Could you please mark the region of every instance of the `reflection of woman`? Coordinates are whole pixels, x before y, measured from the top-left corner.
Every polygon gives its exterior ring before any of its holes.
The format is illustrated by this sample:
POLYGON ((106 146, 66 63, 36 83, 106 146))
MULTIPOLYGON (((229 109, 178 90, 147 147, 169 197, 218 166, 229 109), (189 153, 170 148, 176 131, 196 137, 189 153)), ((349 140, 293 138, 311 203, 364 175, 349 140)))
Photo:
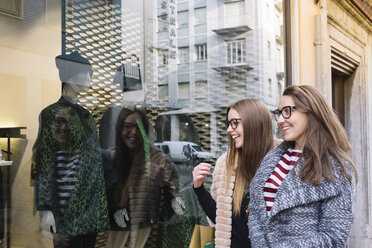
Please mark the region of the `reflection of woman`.
POLYGON ((144 112, 139 109, 133 109, 123 108, 119 115, 116 128, 116 146, 114 158, 114 168, 120 179, 113 191, 110 198, 111 212, 115 221, 113 228, 120 231, 110 231, 108 237, 106 247, 123 247, 130 234, 130 247, 144 247, 149 236, 152 224, 156 224, 159 219, 159 215, 161 188, 165 190, 172 200, 172 206, 176 213, 181 214, 183 206, 178 195, 178 175, 174 166, 164 154, 154 146, 149 144, 147 137, 150 129, 149 122, 144 112))
POLYGON ((254 99, 245 99, 232 104, 227 110, 227 114, 226 118, 228 138, 228 151, 217 160, 213 175, 213 182, 211 188, 211 195, 203 188, 203 183, 207 174, 209 174, 211 165, 206 163, 202 163, 195 167, 193 172, 194 188, 203 209, 209 218, 215 224, 215 243, 216 247, 250 247, 247 224, 249 199, 249 185, 263 157, 273 146, 273 140, 272 123, 269 111, 265 105, 261 101, 254 99))
POLYGON ((325 100, 317 90, 310 86, 290 86, 284 92, 278 107, 274 112, 278 125, 282 129, 285 141, 266 155, 251 184, 251 199, 249 221, 249 229, 253 247, 344 247, 349 233, 353 218, 353 201, 354 179, 356 172, 355 166, 347 154, 351 149, 344 130, 335 114, 325 100))

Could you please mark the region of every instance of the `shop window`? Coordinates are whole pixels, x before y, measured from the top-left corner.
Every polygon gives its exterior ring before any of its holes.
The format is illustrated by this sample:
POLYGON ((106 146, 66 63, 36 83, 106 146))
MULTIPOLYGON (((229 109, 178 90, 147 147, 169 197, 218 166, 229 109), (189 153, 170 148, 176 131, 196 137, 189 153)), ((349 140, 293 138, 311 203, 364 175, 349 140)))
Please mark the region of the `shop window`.
MULTIPOLYGON (((70 205, 61 198, 62 208, 56 207, 56 230, 62 233, 68 229, 87 234, 98 230, 96 247, 115 247, 107 243, 109 225, 106 197, 117 190, 115 178, 116 169, 113 165, 117 133, 118 120, 122 109, 143 109, 147 119, 142 124, 148 124, 148 146, 132 152, 125 151, 129 162, 131 155, 139 154, 144 156, 133 158, 134 162, 150 159, 151 163, 141 163, 134 172, 134 176, 145 180, 143 185, 148 185, 147 164, 151 167, 150 198, 146 203, 148 216, 130 212, 139 209, 127 201, 129 216, 144 217, 144 223, 134 223, 144 232, 151 226, 149 238, 140 236, 146 248, 158 243, 170 247, 189 247, 195 224, 207 226, 209 221, 196 200, 186 196, 192 192, 192 169, 200 162, 215 164, 217 158, 227 150, 226 109, 231 103, 244 98, 259 98, 273 111, 287 80, 286 71, 292 67, 285 63, 285 49, 289 49, 287 32, 279 33, 275 24, 283 26, 283 10, 274 8, 267 14, 266 1, 255 1, 255 5, 243 0, 215 1, 213 6, 204 0, 110 1, 106 0, 57 1, 53 0, 0 0, 0 49, 1 53, 0 96, 2 127, 26 127, 27 139, 11 139, 11 155, 7 147, 7 138, 0 138, 2 157, 13 160, 13 167, 1 167, 4 173, 3 181, 5 213, 0 228, 3 232, 2 244, 7 247, 39 247, 52 246, 52 240, 40 236, 40 214, 35 212, 43 209, 36 206, 38 187, 30 187, 30 182, 40 185, 30 179, 30 161, 37 165, 48 166, 48 184, 39 189, 51 191, 38 197, 56 193, 57 188, 53 176, 56 170, 50 167, 58 162, 58 155, 71 164, 61 163, 68 173, 82 177, 76 187, 87 189, 69 196, 80 198, 71 200, 88 207, 84 199, 99 201, 96 214, 90 211, 73 212, 83 205, 63 210, 70 205), (168 176, 168 169, 156 176, 158 163, 152 161, 159 151, 175 177, 170 188, 166 185, 154 195, 151 186, 164 185, 162 179, 168 176), (169 189, 177 188, 185 206, 185 214, 177 215, 172 208, 169 189), (181 141, 197 149, 186 157, 182 148, 178 150, 181 141), (272 65, 267 67, 267 45, 270 36, 272 65), (55 58, 65 59, 75 54, 74 63, 68 65, 55 58), (151 143, 171 143, 157 151, 151 143), (60 217, 64 212, 73 214, 62 224, 60 217), (100 196, 91 198, 95 190, 100 192, 100 196), (48 106, 53 107, 52 112, 42 111, 48 106), (146 221, 155 216, 154 225, 146 221), (87 216, 84 222, 79 221, 79 216, 87 216), (75 174, 75 166, 84 169, 75 174), (70 224, 80 224, 78 228, 71 228, 70 224), (37 130, 43 130, 39 140, 37 130), (69 102, 63 101, 62 96, 69 98, 69 102), (62 105, 53 105, 61 99, 62 105), (254 20, 266 20, 255 24, 254 20), (72 98, 69 90, 75 91, 72 98), (248 19, 255 25, 248 25, 248 19), (91 223, 98 216, 103 217, 91 223), (34 162, 42 157, 43 161, 34 162)), ((135 117, 124 129, 138 134, 127 139, 129 145, 146 138, 135 117)), ((204 185, 208 190, 213 176, 208 175, 204 185)), ((132 217, 128 223, 128 229, 136 231, 136 226, 129 226, 135 221, 132 217)), ((33 174, 33 179, 44 180, 43 176, 33 174)), ((132 232, 127 243, 137 234, 132 232)), ((132 176, 127 170, 124 175, 132 176)), ((34 173, 43 168, 35 168, 34 173)), ((128 190, 136 189, 131 185, 128 190)))

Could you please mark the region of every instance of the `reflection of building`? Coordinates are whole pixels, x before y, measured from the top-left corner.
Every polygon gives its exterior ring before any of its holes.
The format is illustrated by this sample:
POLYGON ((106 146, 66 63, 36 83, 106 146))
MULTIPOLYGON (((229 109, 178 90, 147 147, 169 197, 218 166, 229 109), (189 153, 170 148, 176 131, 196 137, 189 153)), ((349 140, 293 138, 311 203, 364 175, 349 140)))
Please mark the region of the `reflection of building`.
POLYGON ((266 102, 270 106, 275 105, 278 93, 278 82, 283 83, 283 63, 277 60, 283 60, 282 13, 281 1, 276 3, 260 1, 217 1, 213 0, 197 1, 183 1, 177 4, 176 36, 177 40, 177 57, 173 59, 169 57, 170 44, 169 39, 171 34, 169 21, 166 17, 169 11, 168 7, 170 3, 165 0, 158 2, 156 11, 158 20, 156 40, 157 62, 157 77, 155 81, 158 85, 158 91, 157 98, 147 100, 163 103, 167 106, 177 108, 202 105, 204 106, 225 107, 239 98, 252 97, 258 97, 266 102), (224 99, 216 102, 215 99, 224 99), (275 34, 272 28, 275 27, 275 34))
POLYGON ((193 121, 201 120, 203 124, 196 124, 202 144, 206 148, 210 148, 212 152, 219 152, 219 148, 225 140, 225 132, 223 124, 226 107, 237 100, 244 98, 259 98, 265 102, 270 109, 274 108, 278 100, 278 96, 283 86, 283 77, 284 73, 282 24, 283 18, 281 1, 270 2, 251 0, 241 1, 194 0, 177 2, 176 8, 172 8, 171 1, 159 0, 155 9, 157 21, 157 31, 152 48, 157 57, 154 76, 152 82, 157 93, 150 95, 146 93, 146 102, 155 104, 174 109, 179 109, 178 114, 190 114, 194 116, 193 121), (172 45, 175 45, 176 57, 171 58, 172 45), (172 23, 172 10, 176 13, 176 23, 172 23), (208 109, 212 112, 204 112, 199 109, 208 109), (176 42, 169 40, 175 38, 176 42))

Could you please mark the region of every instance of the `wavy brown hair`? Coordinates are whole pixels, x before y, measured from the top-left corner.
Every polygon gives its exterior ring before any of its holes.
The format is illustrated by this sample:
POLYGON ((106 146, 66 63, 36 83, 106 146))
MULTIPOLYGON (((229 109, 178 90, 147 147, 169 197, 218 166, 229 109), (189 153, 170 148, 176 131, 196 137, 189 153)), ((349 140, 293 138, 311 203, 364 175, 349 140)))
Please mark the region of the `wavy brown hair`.
MULTIPOLYGON (((308 118, 308 123, 305 132, 305 142, 303 150, 304 165, 301 169, 299 173, 300 178, 314 186, 319 184, 323 178, 326 180, 335 181, 334 171, 335 171, 331 162, 331 157, 335 159, 339 164, 343 172, 350 181, 352 177, 345 165, 345 161, 349 162, 357 179, 357 172, 354 164, 348 154, 352 151, 344 128, 335 113, 318 90, 312 86, 304 85, 299 86, 290 86, 285 89, 282 96, 292 96, 296 107, 296 111, 300 111, 307 114, 308 118)), ((285 142, 288 146, 294 147, 295 141, 285 142)))
POLYGON ((264 103, 257 99, 243 99, 234 103, 227 109, 226 120, 228 120, 228 114, 231 109, 235 109, 239 114, 243 128, 244 135, 243 146, 242 148, 236 148, 233 139, 228 135, 227 169, 227 184, 229 184, 229 179, 235 170, 235 183, 233 195, 233 211, 234 215, 239 215, 241 210, 242 197, 248 192, 250 183, 254 176, 263 158, 268 151, 273 148, 273 129, 271 116, 268 109, 264 103))

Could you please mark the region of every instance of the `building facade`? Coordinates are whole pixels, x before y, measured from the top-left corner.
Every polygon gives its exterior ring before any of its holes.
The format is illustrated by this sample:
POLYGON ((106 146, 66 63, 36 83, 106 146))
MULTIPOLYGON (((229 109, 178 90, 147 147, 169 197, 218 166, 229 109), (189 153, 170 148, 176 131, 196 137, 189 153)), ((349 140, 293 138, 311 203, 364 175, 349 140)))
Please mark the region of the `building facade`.
POLYGON ((355 220, 350 237, 349 247, 371 247, 370 225, 371 221, 371 178, 370 174, 371 162, 371 120, 370 116, 371 108, 371 85, 372 81, 371 68, 372 59, 371 54, 372 43, 371 45, 372 12, 371 1, 290 1, 291 6, 291 30, 292 68, 292 83, 309 84, 316 86, 325 95, 336 111, 344 125, 354 151, 352 156, 357 166, 359 177, 356 192, 355 220))
MULTIPOLYGON (((218 125, 219 116, 224 115, 224 109, 238 98, 258 98, 264 101, 270 109, 274 109, 281 91, 284 87, 283 3, 279 1, 192 1, 172 1, 158 0, 154 10, 154 15, 148 19, 157 21, 156 33, 149 32, 154 38, 150 46, 153 58, 149 58, 155 66, 155 70, 148 82, 154 82, 150 90, 153 94, 145 93, 147 103, 158 105, 173 109, 178 109, 177 113, 171 112, 168 116, 177 123, 177 116, 182 114, 207 115, 213 112, 209 119, 204 120, 212 127, 210 133, 201 135, 203 145, 214 153, 218 154, 221 143, 218 125), (210 135, 209 141, 204 139, 204 135, 210 135)), ((177 127, 171 135, 171 139, 179 139, 177 127)), ((205 130, 205 125, 199 127, 205 130)))

